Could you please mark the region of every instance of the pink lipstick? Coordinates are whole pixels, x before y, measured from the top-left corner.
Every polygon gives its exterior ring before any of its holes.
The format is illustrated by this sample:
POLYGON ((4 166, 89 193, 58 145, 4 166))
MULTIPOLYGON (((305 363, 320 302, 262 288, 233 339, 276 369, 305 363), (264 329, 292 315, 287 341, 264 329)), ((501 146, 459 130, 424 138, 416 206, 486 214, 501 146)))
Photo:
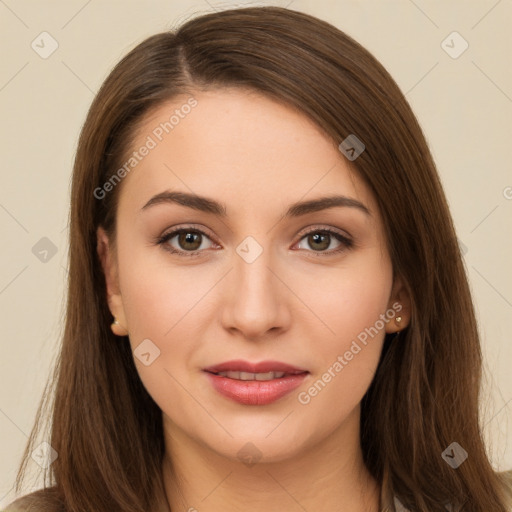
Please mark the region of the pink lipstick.
POLYGON ((257 363, 252 363, 240 360, 226 362, 203 369, 215 390, 224 396, 244 405, 265 405, 276 401, 300 386, 309 373, 307 370, 277 361, 264 361, 257 363))

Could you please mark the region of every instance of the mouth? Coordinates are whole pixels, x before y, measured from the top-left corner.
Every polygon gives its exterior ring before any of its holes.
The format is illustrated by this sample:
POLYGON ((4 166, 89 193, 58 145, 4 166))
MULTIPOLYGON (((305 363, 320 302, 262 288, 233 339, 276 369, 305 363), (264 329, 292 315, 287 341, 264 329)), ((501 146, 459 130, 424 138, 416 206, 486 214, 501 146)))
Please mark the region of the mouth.
POLYGON ((243 361, 230 361, 222 364, 203 369, 214 389, 223 396, 244 405, 266 405, 274 402, 288 394, 302 384, 310 371, 279 362, 267 361, 259 363, 251 363, 243 361))
POLYGON ((245 381, 269 381, 282 378, 287 377, 294 375, 298 375, 309 372, 298 371, 293 373, 280 372, 276 372, 272 371, 263 373, 255 373, 239 371, 226 371, 222 372, 207 372, 217 376, 225 377, 231 379, 245 381))
MULTIPOLYGON (((204 371, 216 374, 226 374, 227 377, 240 379, 240 377, 237 373, 241 375, 241 380, 254 380, 254 377, 246 377, 252 375, 261 375, 259 376, 274 374, 279 378, 285 375, 294 375, 307 372, 309 371, 280 361, 263 361, 255 363, 241 360, 228 361, 205 368, 204 371)), ((268 380, 268 377, 261 379, 268 380)))

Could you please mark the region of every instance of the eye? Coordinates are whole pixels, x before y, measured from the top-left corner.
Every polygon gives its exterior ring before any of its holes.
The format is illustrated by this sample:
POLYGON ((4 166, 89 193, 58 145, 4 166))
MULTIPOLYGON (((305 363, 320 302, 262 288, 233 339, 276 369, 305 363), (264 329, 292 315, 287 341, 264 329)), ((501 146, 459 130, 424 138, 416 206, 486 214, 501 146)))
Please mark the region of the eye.
POLYGON ((175 229, 158 238, 157 243, 163 245, 165 249, 172 253, 190 257, 200 255, 200 252, 205 248, 203 244, 205 238, 210 239, 206 233, 199 229, 188 226, 175 229), (172 244, 173 239, 176 239, 175 243, 178 247, 172 244))
MULTIPOLYGON (((204 242, 211 239, 205 232, 192 226, 181 226, 157 238, 156 243, 163 246, 164 249, 172 253, 187 257, 193 257, 200 256, 204 249, 209 248, 204 246, 204 242)), ((339 253, 354 246, 353 240, 338 232, 331 229, 314 227, 305 233, 300 239, 299 246, 303 239, 314 250, 309 252, 317 253, 316 256, 326 256, 339 253), (334 239, 338 242, 339 246, 331 250, 327 250, 334 239)))
POLYGON ((314 248, 313 252, 320 253, 315 256, 331 255, 335 254, 350 248, 353 247, 353 241, 345 235, 331 229, 314 227, 307 232, 302 236, 301 241, 305 239, 310 248, 314 248), (333 240, 333 238, 339 243, 338 247, 327 251, 333 240))

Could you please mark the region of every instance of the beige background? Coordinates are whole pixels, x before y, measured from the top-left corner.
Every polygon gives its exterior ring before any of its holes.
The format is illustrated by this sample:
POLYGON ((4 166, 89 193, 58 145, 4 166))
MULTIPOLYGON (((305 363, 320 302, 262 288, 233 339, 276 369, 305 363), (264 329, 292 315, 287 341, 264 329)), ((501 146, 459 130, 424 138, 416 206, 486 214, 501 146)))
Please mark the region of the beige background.
MULTIPOLYGON (((151 34, 171 28, 194 15, 238 5, 278 5, 313 14, 338 26, 370 50, 387 68, 406 95, 427 136, 448 197, 460 240, 467 250, 465 260, 480 323, 487 379, 482 401, 486 437, 494 467, 501 470, 512 468, 511 412, 512 406, 512 268, 512 175, 510 165, 512 94, 512 71, 510 66, 512 5, 510 1, 426 1, 420 0, 370 1, 288 0, 271 2, 159 1, 108 1, 94 0, 50 1, 0 0, 0 28, 2 63, 0 71, 1 143, 0 221, 2 240, 0 267, 1 354, 0 367, 0 507, 14 497, 11 490, 15 471, 32 425, 40 395, 55 354, 61 331, 67 260, 67 221, 71 167, 78 134, 93 96, 115 63, 129 50, 151 34), (44 60, 30 45, 45 30, 59 43, 56 51, 44 60), (441 43, 455 30, 470 46, 456 58, 452 58, 441 43), (45 236, 56 248, 55 256, 49 252, 45 263, 33 248, 45 236)), ((463 39, 451 36, 447 41, 452 53, 463 49, 463 39)))

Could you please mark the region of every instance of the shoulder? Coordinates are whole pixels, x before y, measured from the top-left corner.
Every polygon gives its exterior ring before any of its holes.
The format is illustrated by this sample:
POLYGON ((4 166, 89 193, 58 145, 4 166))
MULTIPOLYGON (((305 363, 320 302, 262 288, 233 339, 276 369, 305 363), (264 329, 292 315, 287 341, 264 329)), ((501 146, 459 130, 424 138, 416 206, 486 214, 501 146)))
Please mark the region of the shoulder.
POLYGON ((8 505, 2 512, 17 512, 34 511, 38 510, 38 508, 35 500, 31 496, 33 495, 27 495, 17 499, 13 502, 8 505))
POLYGON ((17 499, 11 503, 4 509, 0 512, 65 512, 65 510, 56 498, 55 488, 45 488, 32 492, 17 499))

